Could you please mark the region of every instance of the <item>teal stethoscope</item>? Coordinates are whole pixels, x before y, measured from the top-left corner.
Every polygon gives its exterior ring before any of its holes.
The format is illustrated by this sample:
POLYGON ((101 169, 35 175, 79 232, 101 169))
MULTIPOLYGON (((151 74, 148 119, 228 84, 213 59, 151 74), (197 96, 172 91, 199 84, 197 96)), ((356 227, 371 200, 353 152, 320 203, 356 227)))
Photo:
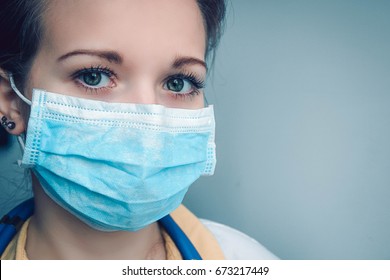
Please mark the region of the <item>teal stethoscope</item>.
MULTIPOLYGON (((26 220, 33 214, 34 210, 34 202, 32 198, 26 201, 25 201, 17 206, 1 219, 0 224, 0 255, 3 253, 9 243, 13 238, 26 220)), ((179 250, 184 260, 200 260, 202 259, 192 243, 181 229, 172 218, 170 215, 168 215, 159 220, 160 225, 163 227, 172 239, 179 250)))

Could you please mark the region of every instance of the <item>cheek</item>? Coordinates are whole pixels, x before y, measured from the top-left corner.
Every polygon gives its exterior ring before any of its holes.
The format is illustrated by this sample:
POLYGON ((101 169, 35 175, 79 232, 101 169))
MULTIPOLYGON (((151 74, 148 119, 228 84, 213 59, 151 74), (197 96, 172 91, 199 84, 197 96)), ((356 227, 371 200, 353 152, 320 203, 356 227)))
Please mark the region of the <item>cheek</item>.
MULTIPOLYGON (((35 59, 26 78, 25 85, 23 89, 22 94, 28 99, 32 101, 32 92, 33 88, 43 88, 39 86, 38 87, 39 83, 36 78, 40 76, 37 73, 39 69, 37 66, 37 60, 35 59)), ((19 107, 22 114, 23 119, 27 127, 28 122, 30 115, 31 110, 31 106, 27 104, 23 101, 20 98, 18 102, 18 107, 19 107)))
POLYGON ((23 101, 19 99, 18 104, 17 103, 18 108, 21 113, 22 119, 24 123, 24 127, 27 127, 28 122, 30 114, 31 109, 30 106, 23 101))
MULTIPOLYGON (((24 123, 24 127, 27 127, 27 125, 29 118, 31 110, 31 107, 24 101, 20 98, 18 98, 17 101, 16 105, 21 115, 22 119, 24 123)), ((25 81, 25 85, 24 87, 19 89, 24 96, 29 100, 31 101, 32 99, 32 90, 30 86, 30 74, 28 74, 26 79, 25 81)))
POLYGON ((36 83, 37 85, 36 78, 37 76, 40 77, 37 74, 38 70, 37 64, 35 60, 31 67, 30 72, 27 77, 23 94, 30 100, 32 100, 32 92, 33 88, 37 88, 36 83))
POLYGON ((47 48, 47 44, 43 43, 32 64, 30 70, 28 77, 26 81, 25 90, 24 92, 25 96, 31 100, 32 96, 32 90, 35 88, 49 90, 50 85, 55 79, 55 69, 56 69, 53 56, 47 48))

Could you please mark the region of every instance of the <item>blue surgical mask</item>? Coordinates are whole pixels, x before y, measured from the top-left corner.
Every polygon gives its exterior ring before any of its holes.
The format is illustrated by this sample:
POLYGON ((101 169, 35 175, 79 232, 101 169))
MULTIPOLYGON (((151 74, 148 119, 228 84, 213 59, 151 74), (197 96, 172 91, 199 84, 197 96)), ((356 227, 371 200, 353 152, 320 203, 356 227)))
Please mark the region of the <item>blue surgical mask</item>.
MULTIPOLYGON (((158 220, 171 212, 180 205, 190 185, 202 175, 213 175, 216 161, 214 137, 215 129, 213 106, 195 110, 168 108, 160 105, 119 103, 110 103, 47 92, 43 90, 34 89, 31 103, 31 111, 22 162, 23 166, 31 168, 38 178, 44 190, 54 201, 93 228, 104 231, 114 231, 119 230, 136 231, 158 220)), ((21 95, 14 85, 11 77, 12 86, 17 93, 21 95)))

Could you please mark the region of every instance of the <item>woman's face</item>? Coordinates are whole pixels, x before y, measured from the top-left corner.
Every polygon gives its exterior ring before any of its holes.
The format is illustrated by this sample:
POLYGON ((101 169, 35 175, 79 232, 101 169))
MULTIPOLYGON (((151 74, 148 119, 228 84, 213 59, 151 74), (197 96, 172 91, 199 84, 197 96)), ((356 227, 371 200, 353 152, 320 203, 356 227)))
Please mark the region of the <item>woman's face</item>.
POLYGON ((41 46, 32 65, 27 90, 29 96, 33 87, 62 94, 111 102, 159 104, 170 107, 194 109, 204 107, 202 90, 206 76, 206 65, 204 61, 206 38, 202 15, 195 0, 78 0, 52 1, 44 18, 44 34, 41 46))

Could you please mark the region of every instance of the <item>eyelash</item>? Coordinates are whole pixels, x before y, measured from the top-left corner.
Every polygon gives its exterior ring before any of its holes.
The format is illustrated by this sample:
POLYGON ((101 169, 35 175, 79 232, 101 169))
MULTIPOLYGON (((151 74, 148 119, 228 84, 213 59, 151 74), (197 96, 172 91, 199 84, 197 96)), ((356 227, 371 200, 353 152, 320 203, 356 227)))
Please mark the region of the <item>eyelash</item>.
POLYGON ((101 66, 102 65, 98 65, 98 66, 85 67, 77 71, 71 75, 71 77, 77 84, 77 85, 82 87, 87 91, 93 92, 96 93, 109 89, 115 86, 115 80, 117 79, 117 75, 110 68, 101 66), (81 81, 79 81, 80 77, 84 74, 89 74, 92 73, 97 73, 106 75, 110 80, 113 85, 104 87, 96 88, 84 85, 81 81))
MULTIPOLYGON (((97 66, 85 67, 73 73, 71 77, 77 84, 79 86, 83 87, 87 91, 98 93, 114 87, 115 85, 115 81, 117 77, 116 73, 109 68, 99 65, 97 66), (113 86, 99 87, 96 88, 84 85, 83 83, 79 81, 80 77, 84 74, 89 74, 92 73, 98 73, 106 75, 114 85, 113 86)), ((188 72, 183 72, 168 76, 164 81, 164 85, 169 79, 182 79, 188 81, 192 85, 193 89, 189 92, 184 94, 176 93, 171 92, 170 95, 174 98, 183 98, 192 97, 200 94, 202 89, 205 87, 205 81, 202 79, 196 76, 196 74, 188 72)))
POLYGON ((183 98, 192 97, 200 94, 202 89, 205 87, 205 81, 201 79, 196 76, 196 74, 188 72, 183 72, 177 74, 171 75, 164 80, 164 85, 168 80, 173 79, 181 79, 186 80, 193 86, 193 90, 189 92, 184 94, 176 93, 169 93, 175 98, 183 98))

